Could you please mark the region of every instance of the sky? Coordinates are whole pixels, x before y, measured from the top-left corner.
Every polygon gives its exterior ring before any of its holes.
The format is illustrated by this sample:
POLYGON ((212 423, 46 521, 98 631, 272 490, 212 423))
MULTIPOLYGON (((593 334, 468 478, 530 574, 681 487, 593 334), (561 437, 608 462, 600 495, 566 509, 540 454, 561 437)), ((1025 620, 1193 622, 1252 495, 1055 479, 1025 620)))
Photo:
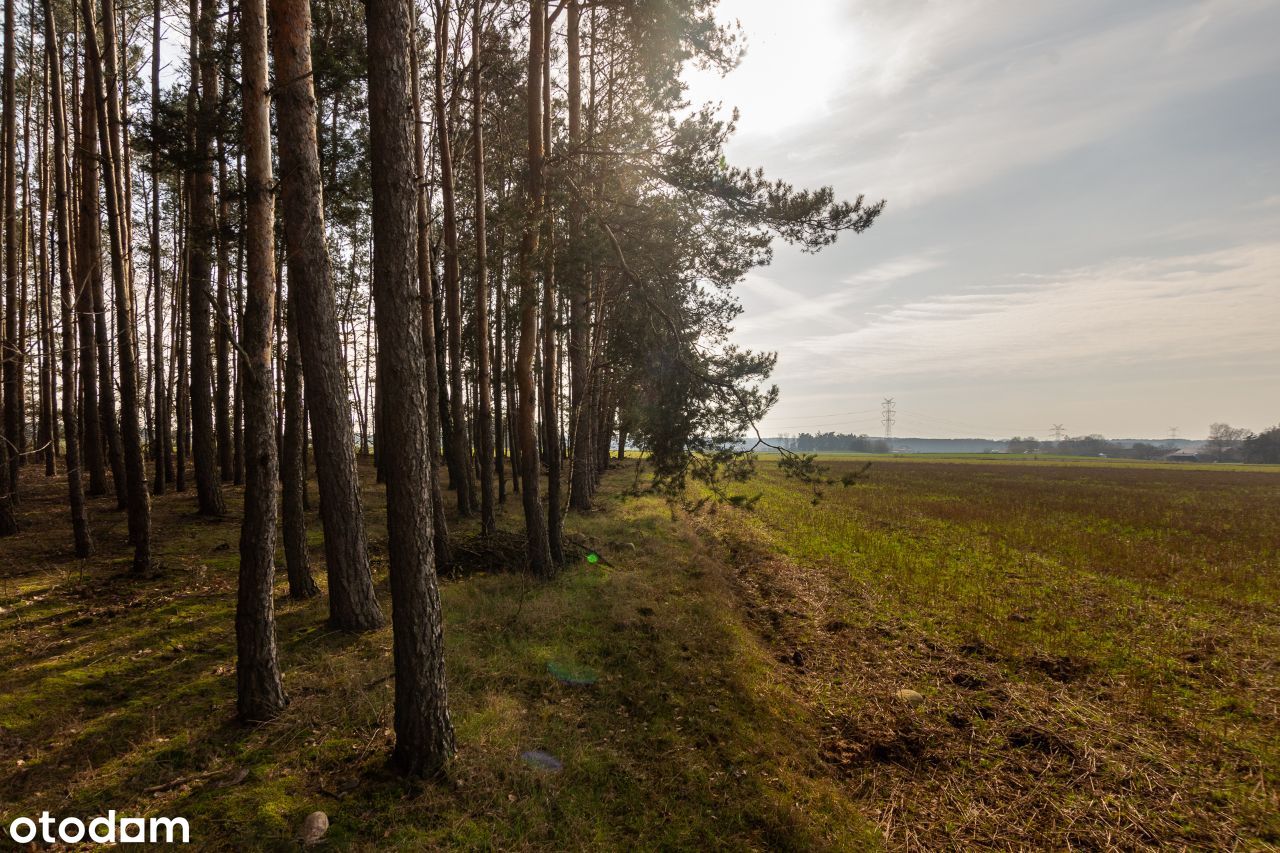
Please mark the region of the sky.
POLYGON ((778 242, 773 264, 752 272, 738 289, 743 307, 735 340, 748 347, 778 352, 779 403, 762 425, 765 434, 831 431, 881 434, 881 400, 896 399, 895 436, 1047 438, 1056 423, 1072 435, 1099 433, 1116 438, 1204 437, 1213 421, 1260 430, 1280 422, 1280 53, 1280 0, 791 0, 721 0, 720 18, 742 25, 748 54, 728 77, 692 69, 686 74, 690 99, 742 111, 727 159, 799 185, 831 185, 845 198, 887 199, 886 211, 871 229, 812 256, 778 242))

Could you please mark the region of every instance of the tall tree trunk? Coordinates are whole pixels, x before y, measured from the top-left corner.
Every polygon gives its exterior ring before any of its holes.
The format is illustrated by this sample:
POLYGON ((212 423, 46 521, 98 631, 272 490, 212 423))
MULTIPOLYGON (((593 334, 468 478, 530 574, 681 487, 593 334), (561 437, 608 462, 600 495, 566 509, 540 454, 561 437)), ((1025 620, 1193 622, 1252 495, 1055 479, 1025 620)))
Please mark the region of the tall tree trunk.
MULTIPOLYGON (((31 105, 33 84, 36 76, 33 51, 36 27, 33 13, 35 4, 28 0, 27 47, 25 86, 23 101, 23 126, 22 211, 20 224, 19 282, 21 297, 15 355, 18 382, 17 419, 19 426, 17 438, 18 461, 20 466, 25 466, 28 448, 26 422, 26 365, 28 348, 30 292, 29 261, 31 227, 30 170, 31 105)), ((32 438, 38 434, 38 430, 32 430, 32 438)))
MULTIPOLYGON (((431 272, 430 283, 432 291, 432 320, 434 333, 438 420, 441 435, 442 449, 449 477, 449 488, 456 488, 456 482, 463 474, 457 470, 456 457, 451 451, 453 444, 453 431, 447 368, 446 335, 444 319, 444 303, 442 283, 435 264, 436 246, 428 245, 428 268, 431 272)), ((431 222, 429 197, 425 221, 431 222)))
MULTIPOLYGON (((370 438, 369 421, 371 412, 374 425, 374 442, 378 438, 376 434, 378 411, 378 400, 374 397, 371 401, 371 373, 372 369, 371 360, 372 348, 371 344, 372 318, 372 301, 366 303, 365 330, 364 374, 363 379, 363 400, 364 424, 361 437, 361 454, 365 456, 369 454, 370 438)), ((375 459, 375 465, 381 469, 380 463, 375 459)))
POLYGON ((447 316, 448 364, 452 429, 449 451, 452 455, 459 514, 465 517, 473 513, 473 504, 470 453, 463 394, 462 359, 462 315, 456 206, 450 126, 447 119, 444 83, 448 37, 450 0, 436 0, 434 97, 433 102, 436 124, 436 147, 439 154, 443 212, 444 270, 444 290, 447 316))
POLYGON ((440 773, 454 749, 454 734, 447 706, 443 645, 443 623, 434 563, 425 369, 416 277, 416 217, 412 146, 414 138, 410 97, 410 41, 413 30, 412 0, 370 0, 367 6, 370 135, 374 250, 373 294, 377 304, 378 366, 385 390, 382 417, 387 468, 388 542, 393 611, 396 743, 392 760, 413 776, 440 773))
POLYGON ((76 556, 83 559, 93 555, 93 545, 89 528, 85 496, 82 487, 74 371, 75 337, 73 326, 73 309, 75 298, 71 274, 70 237, 67 167, 69 161, 66 123, 62 89, 60 44, 56 32, 52 9, 52 0, 43 0, 46 52, 48 59, 54 130, 54 151, 52 162, 55 184, 55 210, 62 333, 62 411, 65 441, 65 463, 76 556))
POLYGON ((190 408, 192 448, 199 513, 220 518, 225 513, 225 502, 220 479, 214 423, 211 366, 212 261, 216 226, 213 192, 214 136, 219 105, 219 72, 214 45, 214 28, 217 9, 216 0, 201 0, 197 29, 199 45, 200 99, 196 130, 195 163, 191 184, 189 254, 190 374, 190 408))
MULTIPOLYGON (((542 223, 545 241, 543 249, 544 287, 542 309, 542 414, 546 439, 548 544, 553 564, 563 564, 562 512, 560 499, 562 456, 558 410, 557 304, 556 287, 554 217, 546 207, 545 175, 542 190, 542 223)), ((550 56, 551 28, 547 25, 544 29, 545 46, 543 55, 542 96, 543 103, 542 124, 544 158, 550 150, 552 109, 550 56)))
POLYGON ((421 100, 419 88, 418 33, 415 15, 415 30, 411 48, 411 94, 415 116, 414 156, 416 177, 417 251, 417 272, 422 312, 423 351, 425 360, 429 449, 435 554, 437 567, 446 571, 452 564, 452 549, 440 482, 439 457, 441 450, 441 424, 440 391, 436 359, 435 312, 433 289, 433 274, 430 256, 430 219, 426 202, 426 182, 421 100))
POLYGON ((79 215, 75 273, 76 307, 78 323, 81 407, 85 461, 89 476, 88 495, 93 496, 105 495, 107 490, 98 390, 98 353, 93 292, 93 277, 99 275, 100 239, 98 223, 98 150, 96 126, 96 102, 86 81, 81 99, 79 144, 77 153, 80 181, 79 215))
MULTIPOLYGON (((163 495, 166 487, 170 421, 164 365, 163 341, 164 337, 164 316, 161 279, 159 146, 152 146, 151 155, 152 189, 151 196, 150 272, 154 297, 154 345, 153 362, 154 408, 152 443, 154 458, 153 494, 163 495)), ((152 15, 151 114, 152 134, 158 132, 160 104, 161 0, 153 0, 152 15)))
POLYGON ((18 346, 18 281, 19 277, 18 250, 19 231, 16 208, 17 174, 15 60, 16 41, 15 0, 5 0, 5 36, 3 58, 3 132, 4 159, 3 182, 4 197, 5 297, 4 336, 0 351, 3 357, 4 448, 0 450, 0 464, 5 468, 0 477, 0 536, 18 531, 13 511, 18 499, 18 479, 20 434, 23 429, 20 402, 22 393, 20 372, 21 358, 18 346))
POLYGON ((284 542, 290 598, 305 599, 318 595, 320 591, 311 574, 306 540, 305 497, 306 482, 304 457, 305 419, 302 392, 302 369, 294 307, 290 304, 287 310, 287 356, 284 374, 284 426, 282 446, 282 507, 284 542))
MULTIPOLYGON (((98 389, 98 405, 101 433, 105 441, 108 462, 112 475, 112 483, 119 510, 127 507, 127 486, 120 435, 116 413, 114 372, 112 366, 111 340, 108 326, 106 290, 102 263, 100 205, 94 198, 94 216, 90 224, 94 231, 93 239, 98 250, 92 255, 91 291, 97 351, 98 389)), ((98 141, 99 147, 100 178, 106 171, 100 167, 105 162, 100 134, 98 141)), ((93 85, 97 77, 86 69, 86 85, 93 85)), ((96 98, 98 110, 95 116, 101 111, 101 98, 96 98)))
MULTIPOLYGON (((505 230, 499 226, 496 257, 498 262, 495 272, 495 300, 493 346, 493 382, 492 395, 494 407, 493 425, 494 429, 494 449, 493 466, 497 479, 497 498, 499 505, 506 502, 506 480, 504 438, 505 429, 503 400, 504 388, 504 345, 503 341, 505 305, 504 291, 505 253, 505 230)), ((501 206, 502 198, 500 193, 498 201, 501 206)))
POLYGON ((482 0, 475 0, 472 33, 473 48, 472 75, 473 105, 473 178, 475 193, 476 272, 475 291, 475 334, 477 345, 477 392, 478 400, 481 519, 482 535, 492 535, 496 528, 494 500, 494 468, 491 462, 494 455, 494 427, 491 397, 491 365, 489 343, 489 296, 487 254, 485 169, 483 119, 483 93, 481 64, 482 26, 482 0))
POLYGON ((150 502, 146 479, 139 418, 137 352, 136 348, 133 279, 128 246, 129 234, 123 155, 120 133, 122 127, 117 80, 115 14, 112 0, 101 0, 104 25, 102 54, 98 50, 88 0, 84 0, 86 23, 86 44, 89 48, 93 81, 107 112, 98 111, 99 136, 107 142, 102 145, 117 325, 117 350, 119 365, 123 467, 127 496, 129 537, 135 548, 133 570, 139 573, 150 569, 150 502))
POLYGON ((545 0, 530 0, 530 29, 526 100, 527 110, 528 171, 522 239, 519 254, 519 286, 520 332, 516 364, 516 374, 519 393, 518 414, 518 435, 521 470, 521 486, 529 559, 533 571, 540 576, 549 576, 553 569, 546 517, 539 498, 539 471, 538 441, 535 419, 535 397, 533 364, 537 341, 538 288, 534 270, 539 244, 539 232, 543 210, 543 169, 542 88, 544 37, 546 13, 545 0))
MULTIPOLYGON (((510 470, 514 490, 520 490, 520 474, 521 468, 519 431, 517 422, 518 408, 516 396, 518 381, 515 359, 515 328, 511 323, 510 303, 507 296, 508 287, 501 287, 499 291, 499 312, 508 318, 506 322, 507 328, 504 346, 504 367, 507 377, 506 386, 507 432, 509 440, 510 470)), ((517 305, 519 295, 517 290, 517 305)))
POLYGON ((216 293, 217 316, 215 320, 215 403, 214 410, 219 472, 223 483, 234 482, 235 476, 232 422, 230 344, 235 331, 227 326, 227 320, 231 318, 230 269, 228 238, 230 214, 229 189, 227 185, 226 155, 224 142, 220 137, 217 144, 218 176, 218 192, 216 242, 217 264, 216 293))
MULTIPOLYGON (((174 480, 175 490, 181 492, 186 490, 186 464, 189 434, 188 334, 188 314, 186 310, 189 275, 189 262, 190 252, 189 241, 184 238, 178 256, 180 260, 175 286, 173 327, 174 331, 175 371, 174 406, 176 414, 174 480)), ((189 231, 185 222, 189 218, 190 176, 182 180, 183 189, 176 189, 181 197, 189 200, 180 204, 181 212, 176 226, 185 233, 189 231)))
MULTIPOLYGON (((48 183, 51 166, 48 144, 48 110, 50 95, 48 76, 49 63, 46 56, 42 65, 43 80, 38 143, 39 195, 39 218, 36 225, 37 269, 41 350, 41 419, 39 439, 44 449, 45 476, 54 476, 58 439, 55 423, 57 416, 53 336, 51 259, 49 255, 47 235, 50 195, 48 183)), ((36 26, 35 8, 31 8, 32 26, 36 26)))
MULTIPOLYGON (((106 106, 102 84, 102 66, 92 5, 88 0, 82 0, 80 7, 84 30, 85 64, 84 80, 87 98, 92 98, 92 106, 85 105, 84 120, 95 123, 87 138, 88 149, 95 152, 98 162, 94 195, 90 200, 92 216, 88 222, 81 222, 81 229, 92 228, 92 234, 85 232, 91 246, 90 266, 98 377, 98 411, 116 496, 118 508, 123 509, 128 505, 127 484, 121 440, 115 409, 115 393, 101 247, 101 213, 97 193, 97 176, 101 176, 110 207, 114 185, 110 162, 111 151, 106 130, 107 125, 106 106)), ((82 205, 82 211, 89 209, 82 205)))
MULTIPOLYGON (((234 398, 232 422, 233 463, 233 484, 243 485, 245 470, 243 376, 238 361, 234 361, 231 380, 234 391, 234 398)), ((233 310, 238 322, 243 317, 244 305, 244 285, 246 238, 243 226, 239 231, 237 242, 237 255, 233 310)), ((246 201, 242 194, 240 209, 240 219, 242 223, 247 222, 246 201)), ((243 163, 238 162, 237 168, 240 187, 244 187, 244 178, 243 163)), ((272 326, 280 324, 278 310, 272 326)), ((277 345, 277 353, 281 352, 277 345)))
POLYGON ((582 236, 582 203, 577 194, 581 191, 581 69, 580 6, 578 0, 569 0, 567 28, 568 50, 568 124, 570 168, 578 185, 571 200, 569 243, 570 330, 569 347, 571 399, 570 441, 571 457, 570 507, 580 511, 590 510, 594 485, 593 475, 594 455, 590 414, 588 409, 590 284, 588 280, 582 236))
POLYGON ((282 192, 281 199, 292 306, 297 307, 297 326, 321 497, 320 505, 329 582, 330 616, 333 626, 348 630, 370 630, 383 625, 383 616, 372 584, 347 398, 344 364, 338 334, 336 301, 325 237, 322 190, 316 136, 316 110, 310 49, 311 19, 308 0, 270 0, 272 45, 277 81, 276 99, 282 192))
POLYGON ((246 224, 248 281, 242 333, 246 447, 245 508, 241 530, 236 626, 237 644, 237 707, 240 718, 249 721, 267 720, 281 712, 286 704, 276 649, 273 592, 277 513, 277 460, 274 430, 274 390, 272 364, 272 329, 274 316, 273 197, 270 139, 270 114, 267 81, 267 44, 265 0, 240 0, 243 68, 243 134, 246 168, 247 220, 246 224))

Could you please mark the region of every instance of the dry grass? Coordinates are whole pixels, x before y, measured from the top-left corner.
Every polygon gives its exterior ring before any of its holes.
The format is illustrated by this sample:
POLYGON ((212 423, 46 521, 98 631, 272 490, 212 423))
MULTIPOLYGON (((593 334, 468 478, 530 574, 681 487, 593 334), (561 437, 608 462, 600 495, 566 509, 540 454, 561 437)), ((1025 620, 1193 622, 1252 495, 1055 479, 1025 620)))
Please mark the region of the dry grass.
MULTIPOLYGON (((629 497, 632 470, 611 474, 598 512, 568 520, 576 555, 595 548, 607 563, 576 562, 549 584, 523 574, 517 503, 510 501, 493 542, 476 542, 473 522, 454 520, 461 566, 443 585, 451 701, 461 751, 444 782, 409 784, 384 767, 391 740, 390 630, 353 637, 325 629, 326 602, 277 602, 289 708, 274 724, 246 729, 234 723, 232 622, 238 524, 196 519, 189 494, 156 501, 157 578, 129 578, 124 518, 104 499, 92 506, 99 556, 81 565, 70 554, 62 484, 27 476, 23 535, 0 543, 0 829, 15 815, 165 814, 189 817, 199 850, 288 849, 305 814, 322 808, 333 821, 326 844, 333 849, 946 849, 1271 849, 1280 837, 1279 612, 1280 476, 1243 472, 1009 462, 946 464, 893 460, 855 488, 832 488, 822 504, 765 465, 755 513, 727 510, 687 518, 653 497, 629 497), (564 771, 553 775, 519 761, 532 748, 562 759, 564 771), (559 683, 547 667, 600 674, 589 687, 559 683)), ((386 603, 384 499, 369 477, 364 485, 376 579, 386 603)), ((323 576, 320 532, 312 517, 312 561, 323 576)))
POLYGON ((961 845, 1014 849, 1265 848, 1280 842, 1280 736, 1276 543, 1280 530, 1280 476, 1161 469, 909 463, 876 466, 870 484, 832 492, 815 508, 804 491, 770 472, 755 517, 732 513, 710 524, 737 570, 739 593, 757 631, 822 730, 820 750, 893 847, 922 850, 961 845), (902 688, 924 695, 918 706, 897 698, 902 688))

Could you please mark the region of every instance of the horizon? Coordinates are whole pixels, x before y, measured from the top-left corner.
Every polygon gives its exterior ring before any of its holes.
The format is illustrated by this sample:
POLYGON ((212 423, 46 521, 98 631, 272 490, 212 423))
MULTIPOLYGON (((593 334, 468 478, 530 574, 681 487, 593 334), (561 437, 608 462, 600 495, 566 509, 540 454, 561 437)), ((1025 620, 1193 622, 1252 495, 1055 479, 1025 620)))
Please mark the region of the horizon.
MULTIPOLYGON (((934 442, 948 441, 953 442, 985 442, 995 444, 1004 444, 1016 439, 1034 440, 1046 445, 1056 444, 1059 440, 1049 437, 1011 435, 1000 438, 990 438, 979 436, 939 436, 917 435, 896 435, 890 440, 894 443, 927 441, 934 442)), ((1068 441, 1099 436, 1106 441, 1112 443, 1139 442, 1157 445, 1188 444, 1202 444, 1212 440, 1207 436, 1203 437, 1183 436, 1146 437, 1136 436, 1107 436, 1099 434, 1083 434, 1081 435, 1064 435, 1062 441, 1068 441)), ((804 434, 819 435, 818 431, 802 430, 794 433, 784 433, 773 435, 762 434, 766 440, 794 439, 804 434)), ((881 435, 870 433, 845 433, 823 429, 822 434, 845 434, 876 440, 886 439, 881 435)))
POLYGON ((940 436, 1045 436, 1059 422, 1075 435, 1200 435, 1217 421, 1260 431, 1280 421, 1280 413, 1262 389, 1280 386, 1280 242, 1280 154, 1272 142, 1280 136, 1280 59, 1267 38, 1280 27, 1280 4, 1084 3, 1050 9, 990 0, 942 6, 815 0, 778 17, 766 0, 723 0, 719 20, 741 22, 748 50, 740 66, 726 76, 691 69, 685 76, 692 104, 715 102, 741 111, 738 134, 728 144, 728 160, 799 184, 832 183, 840 196, 887 200, 887 210, 873 228, 811 257, 780 243, 772 265, 751 272, 738 289, 744 309, 733 339, 747 348, 778 351, 779 402, 759 426, 763 435, 820 428, 877 434, 881 398, 898 399, 898 427, 940 436))

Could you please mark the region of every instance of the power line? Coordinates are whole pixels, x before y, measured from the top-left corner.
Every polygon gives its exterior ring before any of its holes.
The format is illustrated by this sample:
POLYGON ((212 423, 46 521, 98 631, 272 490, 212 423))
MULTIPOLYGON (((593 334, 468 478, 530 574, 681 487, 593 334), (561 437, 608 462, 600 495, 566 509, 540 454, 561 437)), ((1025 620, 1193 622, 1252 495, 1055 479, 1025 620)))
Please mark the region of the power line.
POLYGON ((777 419, 777 423, 788 426, 820 425, 838 423, 852 423, 879 422, 879 413, 877 409, 876 416, 846 417, 836 417, 804 419, 777 419))
POLYGON ((892 451, 893 443, 893 429, 896 411, 895 406, 895 402, 893 398, 885 398, 882 402, 882 419, 884 427, 884 437, 890 451, 892 451))
POLYGON ((1051 429, 1051 430, 1054 435, 1055 441, 1060 443, 1062 441, 1065 431, 1062 424, 1054 424, 1051 429))
POLYGON ((907 419, 895 418, 895 433, 901 434, 904 438, 943 439, 971 439, 989 441, 996 441, 1001 440, 987 435, 979 435, 970 430, 961 430, 956 428, 927 424, 914 424, 909 414, 902 416, 907 419), (896 428, 900 423, 904 427, 901 429, 896 428))
POLYGON ((839 416, 876 413, 878 409, 861 410, 826 413, 815 413, 801 416, 801 419, 806 420, 819 419, 839 416))
POLYGON ((996 434, 1011 434, 1023 432, 1035 433, 1036 429, 1021 429, 1010 432, 1008 429, 994 430, 972 423, 951 418, 946 418, 915 411, 908 412, 912 417, 951 425, 967 429, 996 434))
POLYGON ((794 429, 801 430, 832 426, 844 426, 854 424, 878 422, 878 419, 853 418, 849 416, 859 415, 878 414, 878 409, 839 412, 822 414, 800 415, 794 418, 783 417, 776 420, 768 419, 768 429, 772 430, 787 429, 794 429))

